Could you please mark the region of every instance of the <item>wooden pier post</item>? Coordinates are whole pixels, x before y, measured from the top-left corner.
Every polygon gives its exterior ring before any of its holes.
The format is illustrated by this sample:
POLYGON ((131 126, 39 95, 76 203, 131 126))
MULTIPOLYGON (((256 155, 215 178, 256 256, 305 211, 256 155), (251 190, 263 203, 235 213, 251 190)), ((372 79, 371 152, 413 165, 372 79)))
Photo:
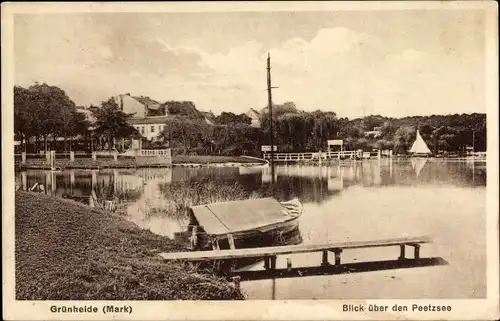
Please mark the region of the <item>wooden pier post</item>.
POLYGON ((271 270, 275 270, 276 268, 276 263, 277 257, 275 256, 271 256, 270 259, 270 263, 271 267, 270 265, 271 270))
POLYGON ((334 249, 333 252, 334 250, 335 258, 335 263, 333 264, 337 265, 340 265, 341 263, 341 259, 340 254, 341 254, 343 250, 341 249, 334 249))
POLYGON ((265 270, 269 270, 269 257, 264 257, 264 268, 265 270))
POLYGON ((287 258, 287 270, 289 273, 292 269, 292 262, 291 258, 287 258))
POLYGON ((322 253, 322 261, 321 265, 323 266, 327 266, 329 265, 328 258, 328 250, 323 250, 322 253))
POLYGON ((412 245, 414 248, 414 257, 415 259, 419 259, 420 257, 420 245, 418 244, 412 244, 412 245))
POLYGON ((400 255, 399 260, 404 260, 405 258, 405 246, 406 245, 402 244, 400 246, 400 255))
POLYGON ((26 164, 26 152, 22 152, 21 155, 22 160, 22 164, 26 164))

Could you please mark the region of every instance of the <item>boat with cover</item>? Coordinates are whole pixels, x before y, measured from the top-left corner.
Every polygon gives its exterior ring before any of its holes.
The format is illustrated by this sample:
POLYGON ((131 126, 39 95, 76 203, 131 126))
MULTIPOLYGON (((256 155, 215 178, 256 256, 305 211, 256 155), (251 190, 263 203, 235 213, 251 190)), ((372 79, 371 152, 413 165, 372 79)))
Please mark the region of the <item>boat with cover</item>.
POLYGON ((190 207, 190 222, 187 233, 189 237, 191 250, 205 250, 258 247, 273 245, 298 244, 302 242, 298 229, 299 221, 303 208, 298 198, 285 202, 280 202, 273 198, 261 198, 208 204, 190 207))

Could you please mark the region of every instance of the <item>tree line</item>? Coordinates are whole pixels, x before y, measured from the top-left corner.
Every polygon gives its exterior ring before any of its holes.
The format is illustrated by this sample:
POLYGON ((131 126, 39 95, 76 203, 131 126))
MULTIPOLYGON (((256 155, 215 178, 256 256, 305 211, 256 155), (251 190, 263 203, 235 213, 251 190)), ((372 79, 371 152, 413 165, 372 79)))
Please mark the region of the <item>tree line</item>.
MULTIPOLYGON (((335 112, 327 112, 319 110, 308 112, 300 110, 292 101, 273 105, 273 137, 279 151, 288 152, 300 152, 326 150, 328 139, 344 139, 344 150, 358 150, 388 149, 400 154, 406 153, 415 139, 417 130, 432 151, 461 152, 468 146, 473 146, 476 151, 486 151, 486 115, 478 113, 466 114, 419 116, 396 118, 374 115, 350 120, 346 118, 338 117, 335 112)), ((27 141, 36 152, 49 148, 50 143, 55 144, 57 137, 62 137, 64 150, 76 148, 75 137, 83 138, 87 146, 78 145, 78 148, 88 148, 90 143, 94 149, 109 149, 115 146, 117 140, 141 136, 127 121, 134 115, 124 113, 112 98, 101 103, 100 107, 92 106, 88 108, 94 120, 90 122, 61 88, 37 83, 27 88, 18 86, 14 87, 14 121, 15 139, 22 142, 21 149, 26 150, 27 141)), ((182 102, 168 101, 161 106, 167 110, 169 115, 157 142, 152 144, 144 142, 154 148, 169 145, 176 154, 212 154, 235 155, 240 154, 259 155, 261 145, 268 145, 270 140, 269 126, 270 120, 267 108, 261 110, 259 118, 260 127, 253 127, 251 118, 246 115, 224 112, 217 116, 200 112, 192 102, 182 102)))

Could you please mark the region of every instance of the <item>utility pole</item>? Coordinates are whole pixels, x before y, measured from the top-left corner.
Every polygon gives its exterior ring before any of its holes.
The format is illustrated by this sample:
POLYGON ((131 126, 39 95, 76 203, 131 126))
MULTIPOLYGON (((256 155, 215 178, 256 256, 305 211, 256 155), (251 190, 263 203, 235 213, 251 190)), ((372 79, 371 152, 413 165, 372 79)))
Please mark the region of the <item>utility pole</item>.
POLYGON ((271 170, 272 184, 276 183, 275 182, 274 161, 274 152, 273 131, 273 127, 272 106, 272 94, 271 89, 272 91, 271 82, 271 76, 270 69, 271 71, 270 62, 270 55, 268 52, 267 65, 267 76, 268 98, 269 115, 270 131, 270 137, 271 159, 271 170))

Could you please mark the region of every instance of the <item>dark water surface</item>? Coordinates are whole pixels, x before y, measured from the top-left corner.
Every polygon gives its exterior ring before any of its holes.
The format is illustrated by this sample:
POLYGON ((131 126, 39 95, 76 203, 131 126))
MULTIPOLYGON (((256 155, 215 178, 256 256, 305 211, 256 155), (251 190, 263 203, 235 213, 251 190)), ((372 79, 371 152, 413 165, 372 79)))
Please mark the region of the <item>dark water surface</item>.
MULTIPOLYGON (((242 286, 249 299, 329 299, 370 298, 455 298, 486 297, 486 163, 477 161, 426 159, 392 160, 383 159, 348 164, 325 166, 280 166, 276 169, 277 183, 284 198, 298 197, 304 203, 304 211, 300 221, 300 229, 304 244, 351 241, 360 241, 407 236, 431 235, 435 243, 422 246, 421 256, 441 256, 451 264, 447 266, 353 274, 244 282, 242 286)), ((221 184, 240 183, 246 190, 256 191, 271 183, 270 169, 265 167, 197 168, 176 168, 169 169, 107 170, 71 170, 59 172, 31 171, 16 173, 16 184, 24 190, 36 183, 44 184, 47 193, 89 196, 93 188, 100 198, 119 200, 129 219, 142 227, 155 233, 172 237, 175 232, 181 231, 186 223, 185 219, 168 217, 165 213, 150 211, 151 208, 168 208, 170 203, 158 186, 177 182, 209 180, 221 184)), ((344 262, 350 262, 398 258, 399 249, 346 250, 342 257, 344 262)), ((321 253, 290 255, 294 266, 316 265, 321 259, 321 253)), ((286 266, 286 258, 278 258, 278 267, 286 266)))

